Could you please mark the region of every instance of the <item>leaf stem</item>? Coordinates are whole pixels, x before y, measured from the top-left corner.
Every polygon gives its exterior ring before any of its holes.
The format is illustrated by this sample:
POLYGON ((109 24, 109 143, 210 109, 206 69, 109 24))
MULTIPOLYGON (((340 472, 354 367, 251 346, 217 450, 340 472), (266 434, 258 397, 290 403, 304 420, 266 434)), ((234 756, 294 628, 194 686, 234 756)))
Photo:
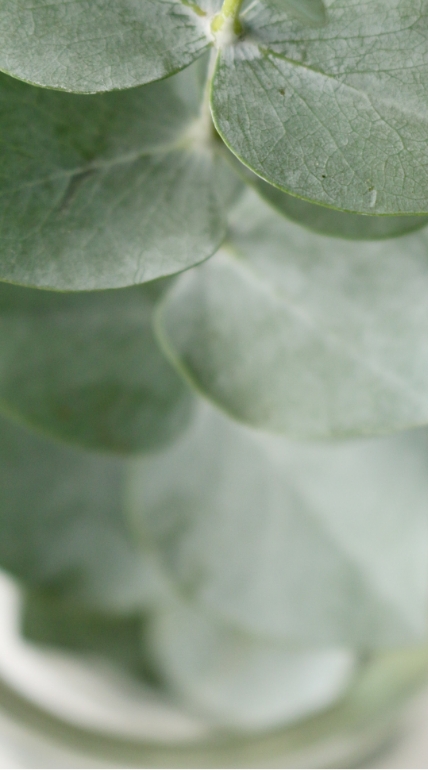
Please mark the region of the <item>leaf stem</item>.
POLYGON ((212 48, 209 62, 207 70, 207 75, 204 88, 199 115, 186 129, 180 141, 180 147, 186 147, 189 145, 194 149, 207 149, 212 150, 215 144, 216 133, 212 119, 210 105, 210 98, 211 84, 217 58, 218 52, 216 48, 212 48))
POLYGON ((215 34, 223 30, 225 26, 233 29, 235 34, 239 34, 240 30, 240 26, 238 16, 243 0, 224 0, 221 10, 213 19, 211 27, 213 33, 215 34))

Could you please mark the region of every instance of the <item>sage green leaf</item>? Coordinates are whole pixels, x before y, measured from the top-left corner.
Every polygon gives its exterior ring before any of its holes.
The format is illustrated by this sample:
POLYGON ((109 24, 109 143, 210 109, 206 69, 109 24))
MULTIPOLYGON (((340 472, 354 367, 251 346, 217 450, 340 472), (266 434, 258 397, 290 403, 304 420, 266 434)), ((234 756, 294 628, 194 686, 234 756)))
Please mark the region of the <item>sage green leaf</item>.
POLYGON ((252 183, 263 198, 268 202, 280 213, 292 220, 318 233, 326 235, 354 240, 373 240, 396 237, 421 228, 428 225, 428 216, 374 216, 354 214, 340 211, 317 205, 288 194, 269 184, 252 174, 252 183))
POLYGON ((421 228, 428 225, 428 216, 419 215, 413 216, 375 216, 354 214, 333 209, 306 201, 300 198, 288 194, 260 178, 238 160, 224 145, 222 150, 225 157, 232 166, 241 179, 250 185, 279 213, 309 229, 321 234, 354 240, 375 240, 396 237, 421 228))
POLYGON ((245 428, 203 404, 191 427, 169 449, 131 461, 130 511, 142 542, 158 550, 160 564, 177 592, 200 608, 249 633, 301 645, 349 645, 362 648, 408 644, 426 633, 428 554, 428 431, 422 430, 386 438, 327 444, 300 444, 245 428))
POLYGON ((129 88, 168 76, 187 66, 209 46, 205 17, 196 13, 193 5, 174 0, 139 0, 138 4, 130 0, 105 0, 101 3, 90 0, 70 0, 66 3, 55 0, 3 0, 0 12, 0 69, 20 79, 38 85, 68 91, 87 93, 129 88))
POLYGON ((326 23, 327 17, 324 3, 320 0, 264 0, 268 6, 270 4, 275 6, 281 11, 286 11, 303 23, 313 26, 321 26, 326 23))
POLYGON ((32 286, 65 290, 82 290, 112 288, 141 283, 182 270, 210 256, 224 239, 226 208, 237 193, 238 178, 219 154, 198 118, 200 97, 199 68, 195 66, 167 81, 124 92, 86 96, 71 95, 36 88, 0 75, 0 147, 3 151, 0 163, 0 280, 32 286))
POLYGON ((123 501, 125 477, 124 462, 93 453, 78 451, 44 439, 1 417, 0 424, 0 566, 31 588, 54 592, 58 597, 102 611, 128 613, 151 599, 153 588, 151 575, 133 544, 123 517, 123 501))
POLYGON ((142 618, 138 615, 122 616, 111 615, 90 611, 86 608, 67 603, 48 593, 40 591, 26 591, 24 595, 21 622, 21 630, 25 638, 36 644, 63 649, 75 652, 100 656, 128 669, 135 674, 141 673, 143 669, 141 647, 142 618))
POLYGON ((192 406, 191 394, 160 351, 152 332, 152 313, 154 302, 165 287, 166 280, 110 292, 94 292, 63 294, 0 284, 0 410, 6 411, 54 436, 91 448, 97 448, 123 453, 152 449, 174 438, 187 422, 192 406))
POLYGON ((426 161, 426 139, 428 124, 428 64, 426 56, 428 41, 428 19, 420 3, 413 0, 379 0, 369 3, 364 0, 329 0, 327 5, 328 23, 319 29, 313 29, 262 3, 255 3, 244 17, 243 36, 220 49, 212 90, 212 105, 216 127, 230 149, 258 175, 288 192, 308 200, 346 211, 370 214, 416 214, 428 212, 428 167, 426 161))
POLYGON ((251 191, 236 209, 229 245, 205 265, 180 277, 163 299, 157 317, 158 333, 166 352, 192 384, 235 417, 250 424, 297 438, 321 438, 383 433, 428 423, 428 229, 397 239, 366 243, 321 238, 277 215, 251 191))
POLYGON ((341 696, 349 684, 353 670, 354 656, 349 650, 338 648, 304 649, 298 651, 283 644, 252 636, 217 621, 184 602, 178 602, 156 615, 148 629, 154 658, 158 660, 158 669, 166 682, 185 704, 199 715, 204 714, 214 722, 225 727, 251 730, 268 728, 292 722, 328 706, 341 696))

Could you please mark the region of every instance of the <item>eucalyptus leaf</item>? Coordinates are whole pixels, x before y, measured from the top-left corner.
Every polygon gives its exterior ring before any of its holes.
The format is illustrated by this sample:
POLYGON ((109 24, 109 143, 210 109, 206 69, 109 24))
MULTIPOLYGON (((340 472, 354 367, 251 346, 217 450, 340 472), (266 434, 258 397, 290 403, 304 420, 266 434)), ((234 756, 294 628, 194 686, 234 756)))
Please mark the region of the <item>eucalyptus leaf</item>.
POLYGON ((202 405, 191 427, 169 449, 131 462, 130 511, 142 543, 158 551, 159 562, 177 592, 197 607, 249 633, 298 645, 349 645, 362 648, 407 644, 423 638, 426 631, 428 552, 428 433, 424 430, 400 434, 395 437, 334 444, 299 444, 242 427, 208 405, 202 405))
POLYGON ((235 210, 229 245, 205 265, 181 276, 166 295, 158 310, 157 327, 165 350, 191 383, 235 417, 252 425, 299 438, 321 438, 384 433, 428 423, 428 229, 401 238, 362 244, 336 239, 322 238, 278 216, 251 191, 235 210))
POLYGON ((216 724, 245 730, 264 729, 292 722, 328 706, 342 695, 349 684, 353 671, 354 655, 346 649, 336 648, 307 649, 295 650, 284 645, 255 637, 218 622, 183 602, 177 601, 173 606, 158 613, 149 627, 149 640, 160 671, 165 681, 187 706, 199 715, 204 714, 216 724))
POLYGON ((84 607, 71 605, 46 592, 36 591, 28 591, 24 593, 21 623, 21 631, 25 638, 36 644, 52 647, 59 647, 69 651, 100 656, 128 669, 135 674, 142 673, 143 669, 141 647, 141 639, 142 619, 139 615, 123 616, 110 615, 91 611, 84 607))
POLYGON ((428 225, 428 216, 419 215, 413 216, 386 216, 366 215, 344 212, 309 202, 295 196, 288 194, 271 184, 264 181, 236 158, 224 145, 222 150, 225 157, 243 181, 250 185, 267 202, 279 213, 313 231, 325 235, 353 240, 375 240, 396 237, 424 227, 428 225))
POLYGON ((55 593, 59 598, 105 612, 128 613, 152 600, 154 585, 149 567, 143 562, 131 539, 123 515, 123 501, 126 467, 122 461, 88 452, 78 451, 44 439, 1 417, 0 424, 0 566, 31 588, 55 593))
POLYGON ((305 24, 309 24, 312 26, 321 26, 326 23, 327 17, 324 3, 320 0, 264 0, 267 5, 271 4, 281 11, 287 11, 305 24))
POLYGON ((22 80, 46 87, 76 92, 90 93, 128 88, 166 77, 187 66, 205 50, 209 44, 204 16, 197 14, 193 5, 175 0, 105 0, 98 2, 91 0, 30 0, 3 0, 0 11, 0 69, 22 80))
POLYGON ((328 0, 327 7, 328 23, 317 30, 291 19, 289 14, 260 3, 250 7, 244 18, 243 35, 220 48, 212 90, 212 108, 217 129, 231 150, 258 175, 293 195, 345 211, 370 214, 416 214, 428 212, 428 169, 426 161, 426 139, 428 124, 428 18, 420 3, 414 0, 378 0, 368 3, 364 0, 328 0))
POLYGON ((428 225, 428 216, 376 216, 353 214, 332 209, 309 202, 288 194, 252 174, 251 182, 256 188, 260 195, 280 213, 292 220, 320 234, 355 240, 373 240, 396 237, 419 229, 428 225))
POLYGON ((168 281, 162 281, 111 292, 94 292, 63 294, 0 284, 0 408, 53 435, 84 446, 124 453, 152 449, 174 438, 188 420, 192 405, 191 394, 161 353, 152 333, 152 312, 154 303, 168 281))
POLYGON ((0 280, 31 286, 64 290, 82 290, 112 288, 141 283, 182 270, 211 256, 224 238, 226 209, 237 194, 238 179, 222 157, 198 117, 201 97, 200 68, 196 65, 168 81, 124 92, 86 96, 71 95, 32 87, 6 76, 0 76, 0 256, 0 280))

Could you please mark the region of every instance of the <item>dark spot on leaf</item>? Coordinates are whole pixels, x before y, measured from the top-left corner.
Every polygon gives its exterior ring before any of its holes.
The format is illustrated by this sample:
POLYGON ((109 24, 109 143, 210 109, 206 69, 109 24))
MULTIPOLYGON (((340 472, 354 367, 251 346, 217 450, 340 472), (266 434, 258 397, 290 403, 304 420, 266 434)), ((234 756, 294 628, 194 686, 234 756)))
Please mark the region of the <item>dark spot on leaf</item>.
POLYGON ((58 213, 66 214, 74 199, 82 183, 89 177, 95 173, 95 169, 90 169, 76 174, 70 177, 70 180, 62 199, 57 209, 58 213))

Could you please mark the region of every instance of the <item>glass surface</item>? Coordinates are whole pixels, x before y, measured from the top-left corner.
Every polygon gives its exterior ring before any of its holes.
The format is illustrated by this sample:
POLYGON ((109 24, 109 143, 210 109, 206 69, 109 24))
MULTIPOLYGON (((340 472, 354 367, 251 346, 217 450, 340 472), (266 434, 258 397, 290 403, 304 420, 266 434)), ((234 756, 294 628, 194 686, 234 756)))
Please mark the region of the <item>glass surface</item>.
POLYGON ((422 684, 428 673, 428 649, 424 647, 379 654, 363 662, 347 695, 332 708, 283 729, 245 736, 211 730, 204 722, 192 719, 148 689, 96 659, 37 648, 21 639, 18 632, 19 593, 12 581, 0 576, 0 685, 0 768, 71 767, 81 768, 146 767, 162 768, 173 767, 279 767, 283 768, 352 766, 377 750, 390 737, 403 704, 422 684))

